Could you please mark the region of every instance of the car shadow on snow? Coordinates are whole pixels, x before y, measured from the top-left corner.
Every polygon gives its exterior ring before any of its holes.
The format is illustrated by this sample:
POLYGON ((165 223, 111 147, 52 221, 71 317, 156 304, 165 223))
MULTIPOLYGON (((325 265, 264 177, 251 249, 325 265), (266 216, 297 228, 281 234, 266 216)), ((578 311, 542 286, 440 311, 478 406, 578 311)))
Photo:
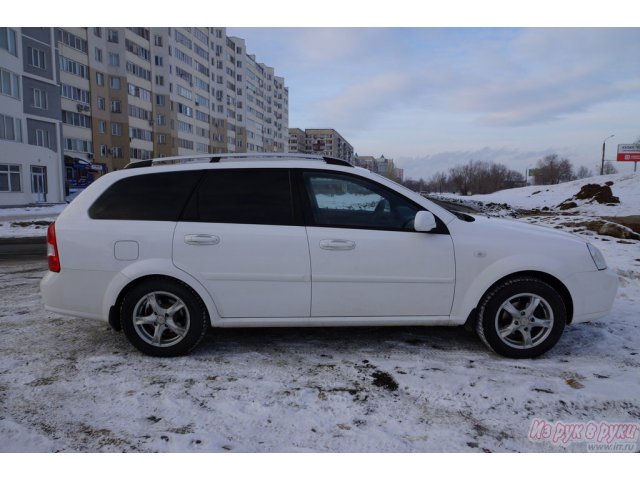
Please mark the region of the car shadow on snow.
POLYGON ((194 353, 199 354, 230 352, 238 353, 251 352, 267 353, 271 350, 281 353, 288 350, 293 352, 306 351, 315 351, 320 354, 333 352, 348 353, 369 353, 373 351, 384 354, 391 354, 398 351, 413 351, 419 349, 425 352, 462 351, 470 351, 486 350, 478 338, 462 328, 450 327, 316 327, 294 328, 211 328, 194 353))

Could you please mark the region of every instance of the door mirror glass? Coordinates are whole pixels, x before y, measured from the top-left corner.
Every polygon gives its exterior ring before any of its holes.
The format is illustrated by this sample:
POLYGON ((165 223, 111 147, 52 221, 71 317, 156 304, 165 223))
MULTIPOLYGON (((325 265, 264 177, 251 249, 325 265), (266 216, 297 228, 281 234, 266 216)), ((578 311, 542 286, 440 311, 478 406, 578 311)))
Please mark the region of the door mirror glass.
POLYGON ((432 213, 428 211, 419 211, 416 215, 414 221, 414 225, 415 231, 420 232, 429 232, 433 230, 437 227, 436 219, 432 213))

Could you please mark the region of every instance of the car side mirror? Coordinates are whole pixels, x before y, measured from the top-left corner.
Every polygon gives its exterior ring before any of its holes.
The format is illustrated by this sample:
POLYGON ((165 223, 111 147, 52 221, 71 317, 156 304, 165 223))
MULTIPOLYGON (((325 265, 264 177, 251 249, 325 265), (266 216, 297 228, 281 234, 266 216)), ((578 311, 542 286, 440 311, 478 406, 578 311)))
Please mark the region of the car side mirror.
POLYGON ((415 231, 420 232, 429 232, 435 229, 437 225, 435 217, 431 212, 427 211, 419 211, 416 215, 414 221, 414 227, 415 231))

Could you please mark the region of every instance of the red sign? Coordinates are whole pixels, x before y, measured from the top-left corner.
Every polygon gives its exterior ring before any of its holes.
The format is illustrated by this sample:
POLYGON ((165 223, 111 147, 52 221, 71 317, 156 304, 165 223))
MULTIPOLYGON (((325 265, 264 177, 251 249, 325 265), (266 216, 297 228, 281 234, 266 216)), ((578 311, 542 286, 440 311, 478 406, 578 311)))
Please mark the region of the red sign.
POLYGON ((617 157, 617 161, 640 161, 640 153, 618 153, 617 157))
POLYGON ((619 144, 618 147, 617 157, 617 161, 632 161, 636 162, 640 161, 640 144, 619 144))

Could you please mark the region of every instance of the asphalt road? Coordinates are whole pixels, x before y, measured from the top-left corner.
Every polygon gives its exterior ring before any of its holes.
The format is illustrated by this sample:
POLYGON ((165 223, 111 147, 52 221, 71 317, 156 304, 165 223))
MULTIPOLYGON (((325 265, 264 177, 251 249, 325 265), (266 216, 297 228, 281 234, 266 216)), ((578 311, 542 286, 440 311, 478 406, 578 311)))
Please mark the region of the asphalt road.
POLYGON ((13 238, 0 238, 0 259, 21 258, 44 258, 47 250, 46 239, 45 237, 17 237, 13 238))

